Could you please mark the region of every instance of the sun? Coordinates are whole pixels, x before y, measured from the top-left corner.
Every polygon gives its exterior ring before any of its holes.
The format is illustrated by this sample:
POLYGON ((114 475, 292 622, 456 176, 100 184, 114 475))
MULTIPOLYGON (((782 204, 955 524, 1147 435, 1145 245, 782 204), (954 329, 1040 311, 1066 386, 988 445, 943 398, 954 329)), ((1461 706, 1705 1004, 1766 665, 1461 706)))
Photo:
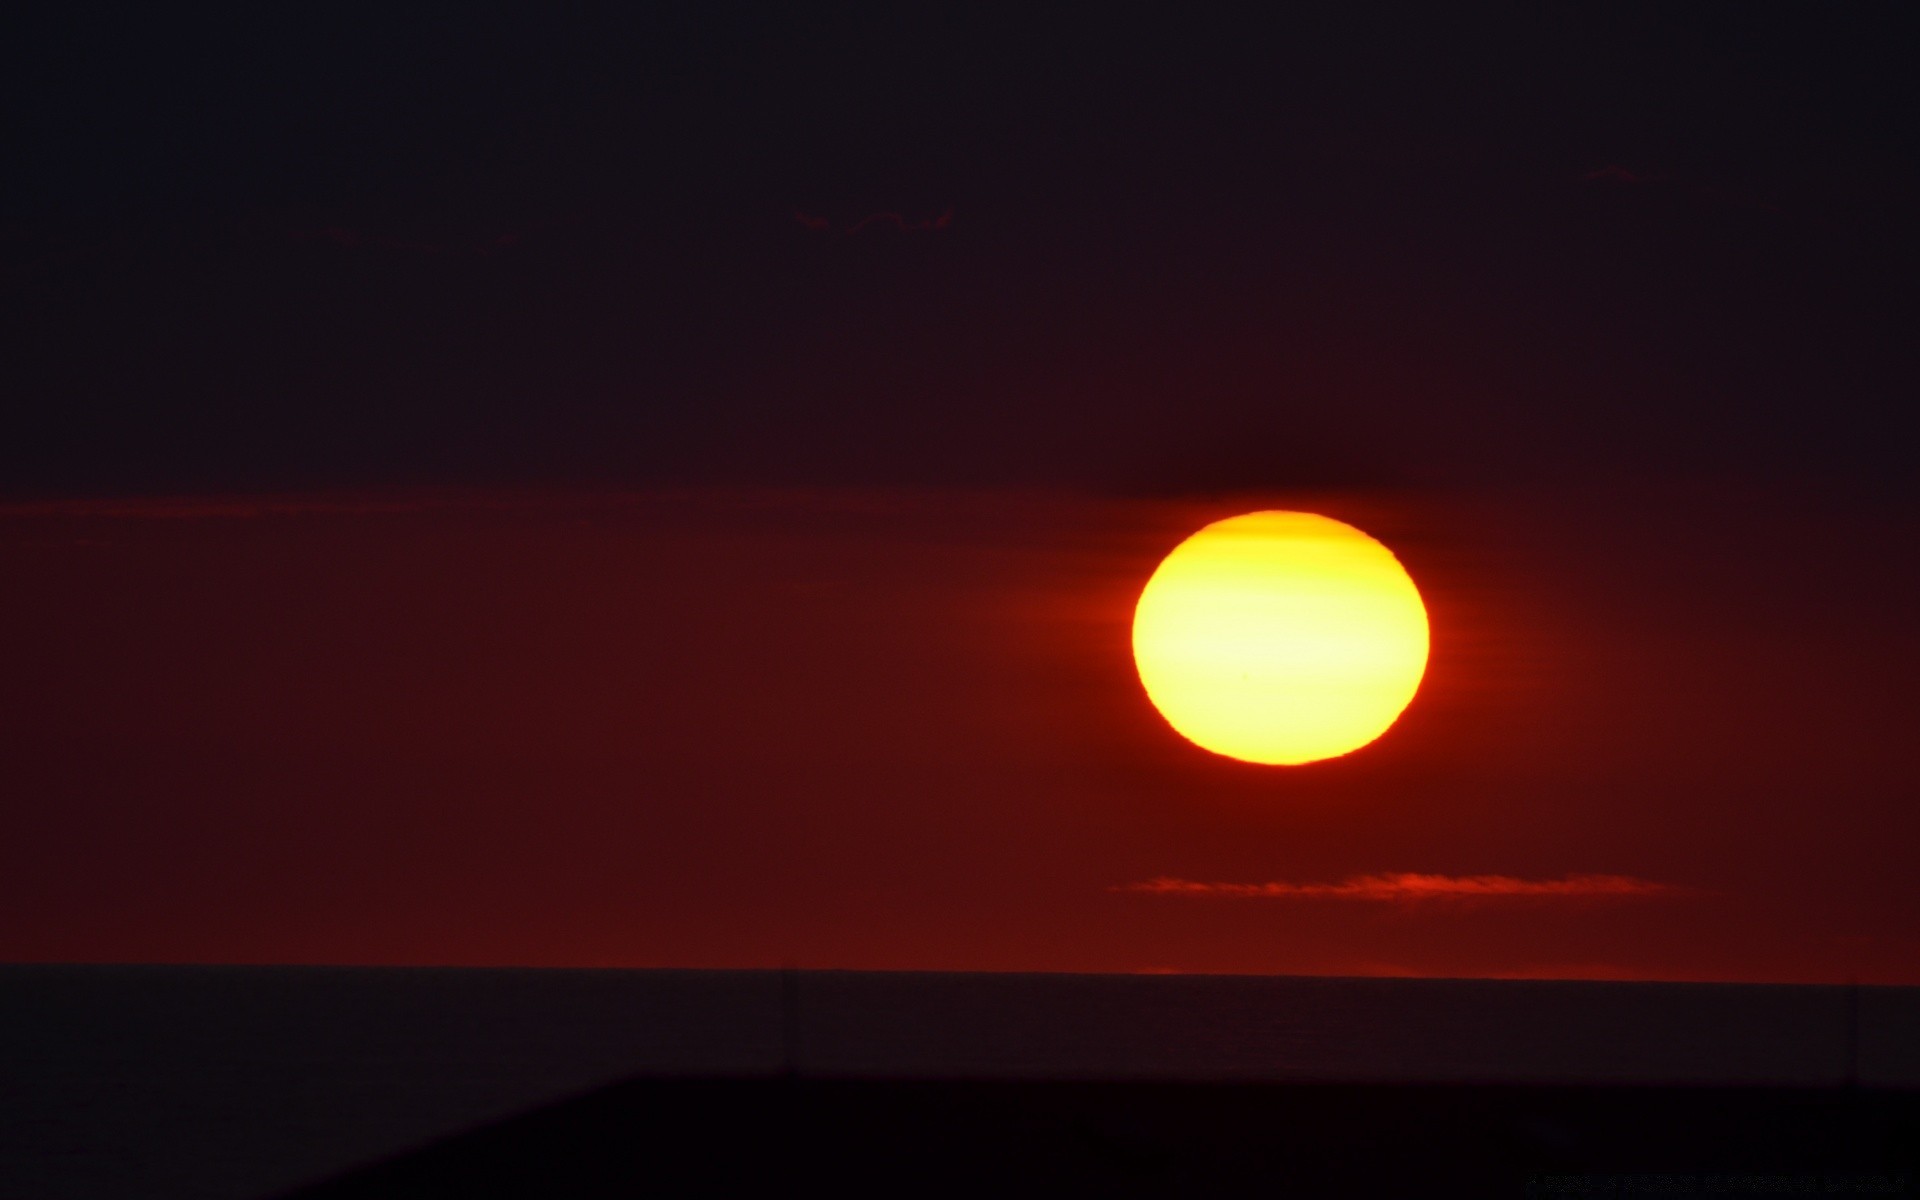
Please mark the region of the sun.
POLYGON ((1142 683, 1153 704, 1178 733, 1211 752, 1257 764, 1294 765, 1345 755, 1381 737, 1411 701, 1423 676, 1429 653, 1429 630, 1424 604, 1410 575, 1387 547, 1353 526, 1311 513, 1262 510, 1212 523, 1185 540, 1162 561, 1140 594, 1133 623, 1133 650, 1142 683))

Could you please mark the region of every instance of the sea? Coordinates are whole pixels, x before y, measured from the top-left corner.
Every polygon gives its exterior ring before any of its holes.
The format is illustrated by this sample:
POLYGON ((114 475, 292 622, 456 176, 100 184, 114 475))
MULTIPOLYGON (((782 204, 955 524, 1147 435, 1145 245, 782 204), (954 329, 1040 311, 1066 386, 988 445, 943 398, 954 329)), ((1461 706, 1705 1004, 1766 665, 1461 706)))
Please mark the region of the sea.
POLYGON ((0 965, 0 1197, 60 1200, 242 1200, 308 1184, 461 1132, 635 1077, 956 1080, 1133 1080, 1402 1084, 1444 1083, 1920 1089, 1920 988, 1724 984, 1291 977, 792 971, 0 965))

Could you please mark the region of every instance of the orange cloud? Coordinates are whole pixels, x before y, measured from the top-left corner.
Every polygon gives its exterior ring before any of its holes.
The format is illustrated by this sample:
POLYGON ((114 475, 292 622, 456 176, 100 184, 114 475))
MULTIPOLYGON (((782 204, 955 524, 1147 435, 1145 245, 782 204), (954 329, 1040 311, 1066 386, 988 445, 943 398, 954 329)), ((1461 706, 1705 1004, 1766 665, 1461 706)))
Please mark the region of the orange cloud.
POLYGON ((1116 887, 1112 891, 1165 895, 1244 898, 1353 900, 1375 902, 1402 902, 1520 898, 1635 897, 1672 894, 1682 890, 1674 886, 1629 876, 1597 874, 1573 875, 1558 879, 1530 879, 1501 875, 1475 875, 1463 876, 1402 872, 1353 876, 1336 883, 1303 883, 1282 881, 1259 883, 1200 882, 1164 876, 1116 887))

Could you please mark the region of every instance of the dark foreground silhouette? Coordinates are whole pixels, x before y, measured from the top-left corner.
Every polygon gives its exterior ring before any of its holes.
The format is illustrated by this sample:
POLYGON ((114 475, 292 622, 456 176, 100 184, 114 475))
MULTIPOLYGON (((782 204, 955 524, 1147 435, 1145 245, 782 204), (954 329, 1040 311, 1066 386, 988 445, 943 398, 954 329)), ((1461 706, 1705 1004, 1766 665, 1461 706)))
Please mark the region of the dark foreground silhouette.
POLYGON ((1920 1091, 1863 1089, 1219 1084, 1140 1082, 947 1082, 767 1078, 628 1081, 295 1193, 302 1200, 451 1197, 592 1197, 771 1193, 809 1185, 844 1194, 969 1194, 1058 1188, 1060 1194, 1253 1195, 1308 1197, 1675 1195, 1915 1195, 1920 1188, 1920 1091))

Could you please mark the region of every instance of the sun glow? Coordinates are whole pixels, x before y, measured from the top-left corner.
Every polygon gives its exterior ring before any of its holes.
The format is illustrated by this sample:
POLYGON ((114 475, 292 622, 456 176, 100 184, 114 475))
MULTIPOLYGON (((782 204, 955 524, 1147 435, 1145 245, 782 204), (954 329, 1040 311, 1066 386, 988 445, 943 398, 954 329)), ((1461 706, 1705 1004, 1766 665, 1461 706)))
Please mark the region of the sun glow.
POLYGON ((1410 576, 1387 547, 1350 525, 1310 513, 1263 510, 1209 524, 1180 544, 1161 563, 1140 594, 1133 625, 1133 648, 1138 671, 1150 700, 1177 732, 1208 751, 1254 763, 1294 765, 1343 755, 1373 741, 1388 729, 1412 699, 1426 668, 1430 636, 1424 605, 1410 576))

